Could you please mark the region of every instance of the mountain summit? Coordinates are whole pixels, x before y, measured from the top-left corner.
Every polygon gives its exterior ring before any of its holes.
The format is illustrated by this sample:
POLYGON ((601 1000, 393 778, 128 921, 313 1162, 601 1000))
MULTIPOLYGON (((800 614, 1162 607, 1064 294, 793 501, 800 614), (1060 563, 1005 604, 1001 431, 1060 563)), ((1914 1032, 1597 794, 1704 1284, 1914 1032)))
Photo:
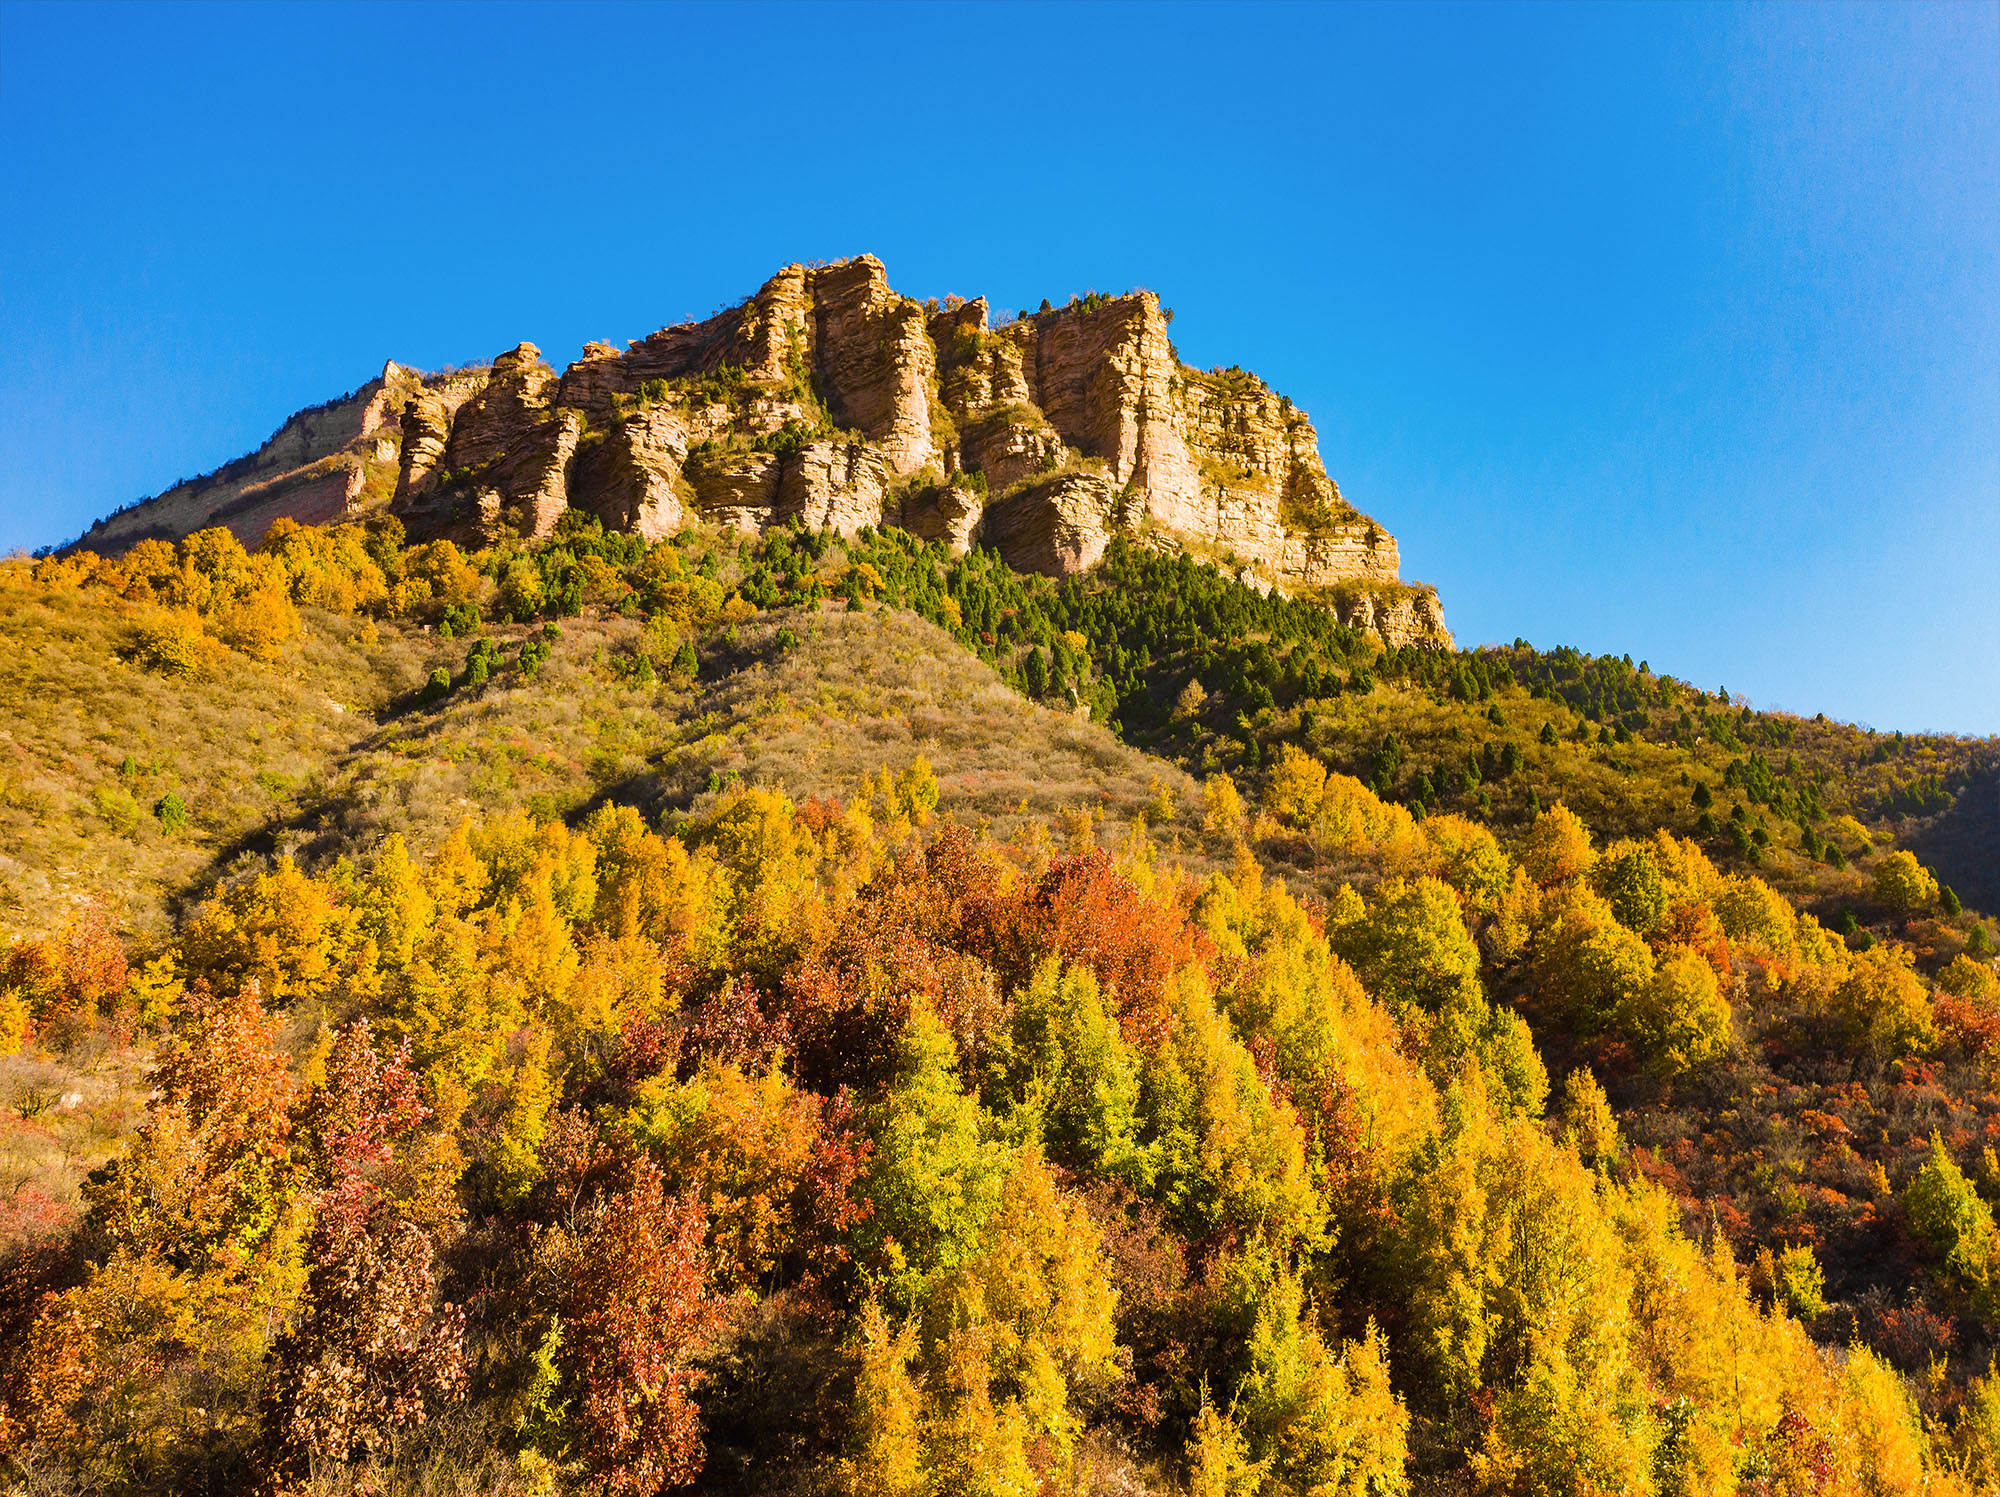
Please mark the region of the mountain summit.
POLYGON ((594 342, 560 374, 527 342, 480 366, 427 375, 393 362, 353 395, 295 415, 257 452, 100 521, 78 543, 103 553, 224 524, 250 545, 280 516, 320 524, 388 512, 413 536, 487 544, 506 533, 543 537, 571 506, 653 540, 698 522, 758 530, 794 519, 847 532, 886 522, 960 550, 986 544, 1017 569, 1063 577, 1092 567, 1120 529, 1156 546, 1215 560, 1287 592, 1321 588, 1341 617, 1396 643, 1451 644, 1434 589, 1401 583, 1395 538, 1344 500, 1322 463, 1306 413, 1242 368, 1197 370, 1182 364, 1168 335, 1172 316, 1151 292, 1077 297, 1066 306, 994 319, 984 299, 919 303, 892 290, 881 261, 866 255, 822 266, 789 265, 739 305, 618 348, 594 342))

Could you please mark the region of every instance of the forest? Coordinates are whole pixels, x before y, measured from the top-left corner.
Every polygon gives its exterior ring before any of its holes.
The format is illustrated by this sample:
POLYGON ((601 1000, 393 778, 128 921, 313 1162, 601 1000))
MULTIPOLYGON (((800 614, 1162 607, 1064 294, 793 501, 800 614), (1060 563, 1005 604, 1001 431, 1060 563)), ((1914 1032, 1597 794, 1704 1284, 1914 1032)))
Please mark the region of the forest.
POLYGON ((1616 657, 1531 649, 1389 650, 1316 599, 1262 593, 1222 566, 1119 541, 1096 572, 1056 583, 888 530, 687 534, 653 545, 569 516, 550 539, 467 554, 384 523, 319 529, 282 521, 250 552, 225 531, 0 565, 1 674, 0 869, 0 1464, 20 1493, 650 1493, 1725 1494, 1982 1492, 2000 1489, 2000 1099, 1989 826, 2000 761, 1991 741, 1894 735, 1764 710, 1616 657))

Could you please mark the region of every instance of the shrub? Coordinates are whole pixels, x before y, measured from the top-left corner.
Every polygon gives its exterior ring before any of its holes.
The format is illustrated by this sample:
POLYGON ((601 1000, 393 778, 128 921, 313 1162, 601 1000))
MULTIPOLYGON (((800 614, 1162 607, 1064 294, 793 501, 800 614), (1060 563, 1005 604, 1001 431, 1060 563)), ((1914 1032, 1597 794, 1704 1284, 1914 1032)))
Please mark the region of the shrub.
POLYGON ((1945 1149, 1937 1132, 1933 1130, 1928 1160, 1903 1193, 1903 1204, 1913 1232, 1942 1256, 1948 1269, 1971 1284, 1985 1284, 1990 1261, 1994 1228, 1992 1212, 1945 1149))
POLYGON ((192 678, 202 673, 210 660, 210 646, 195 615, 176 610, 159 612, 141 621, 136 627, 131 650, 132 659, 143 667, 171 677, 192 678))
POLYGON ((121 785, 95 787, 92 792, 92 802, 98 814, 119 834, 129 836, 137 829, 143 814, 138 803, 128 790, 121 785))
POLYGON ((188 828, 190 818, 187 804, 178 793, 169 790, 157 800, 152 810, 163 831, 169 834, 179 834, 188 828))

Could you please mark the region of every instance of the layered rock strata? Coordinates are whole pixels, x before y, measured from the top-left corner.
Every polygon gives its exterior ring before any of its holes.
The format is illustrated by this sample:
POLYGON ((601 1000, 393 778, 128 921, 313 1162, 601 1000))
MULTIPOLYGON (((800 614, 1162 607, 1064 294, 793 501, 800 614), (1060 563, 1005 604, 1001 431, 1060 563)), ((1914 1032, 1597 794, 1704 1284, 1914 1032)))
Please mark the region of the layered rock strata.
POLYGON ((349 395, 295 414, 257 450, 201 477, 185 480, 155 497, 129 505, 93 525, 75 545, 107 554, 119 554, 146 538, 174 540, 200 529, 224 525, 253 545, 277 518, 292 517, 303 523, 324 524, 386 505, 396 487, 402 439, 398 416, 408 402, 426 394, 426 379, 413 370, 389 361, 380 375, 349 395))
POLYGON ((888 522, 959 549, 989 544, 1014 566, 1061 577, 1093 566, 1118 531, 1240 568, 1251 579, 1287 590, 1324 589, 1342 616, 1394 642, 1449 643, 1434 591, 1401 583, 1395 539, 1347 503, 1325 471, 1307 415, 1242 369, 1199 371, 1181 364, 1169 336, 1169 315, 1150 292, 1100 297, 996 322, 983 300, 920 304, 893 291, 879 260, 863 256, 821 267, 787 266, 746 301, 703 320, 665 328, 621 350, 596 342, 560 374, 525 342, 483 367, 424 377, 393 363, 353 396, 295 417, 256 454, 103 521, 81 543, 103 550, 225 523, 250 544, 282 513, 316 523, 388 511, 418 539, 445 536, 470 544, 549 533, 571 508, 654 540, 696 523, 756 530, 793 520, 845 531, 888 522))

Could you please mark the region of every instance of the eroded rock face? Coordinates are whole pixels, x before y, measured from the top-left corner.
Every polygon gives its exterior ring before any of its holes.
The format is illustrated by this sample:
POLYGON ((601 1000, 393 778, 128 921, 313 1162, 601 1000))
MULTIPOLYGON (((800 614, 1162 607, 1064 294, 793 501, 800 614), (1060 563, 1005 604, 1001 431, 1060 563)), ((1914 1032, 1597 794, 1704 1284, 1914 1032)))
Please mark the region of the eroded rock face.
POLYGON ((1451 637, 1445 626, 1440 601, 1435 590, 1425 584, 1384 589, 1379 586, 1356 590, 1336 589, 1333 595, 1334 607, 1342 622, 1374 633, 1392 648, 1407 645, 1450 647, 1451 637))
POLYGON ((1086 570, 1101 560, 1113 532, 1113 510, 1118 493, 1105 473, 1084 470, 1058 473, 1020 493, 986 505, 979 532, 980 541, 995 547, 1015 569, 1060 577, 1086 570))
POLYGON ((295 414, 257 451, 98 521, 74 544, 113 556, 150 537, 173 541, 200 529, 222 525, 246 544, 254 546, 275 519, 286 517, 321 525, 386 503, 395 485, 401 436, 398 418, 404 403, 424 388, 419 372, 389 361, 378 376, 348 396, 295 414))
POLYGON ((691 458, 685 473, 692 490, 692 510, 705 522, 755 534, 775 522, 782 462, 771 453, 730 450, 702 450, 691 458))
POLYGON ((831 526, 845 535, 882 522, 891 479, 885 456, 867 444, 832 440, 808 443, 784 464, 779 486, 777 521, 801 518, 809 529, 831 526))
POLYGON ((1240 567, 1266 587, 1343 589, 1335 606, 1388 639, 1448 643, 1435 593, 1400 583, 1395 539, 1347 503, 1325 471, 1307 415, 1242 369, 1198 371, 1181 364, 1169 336, 1169 315, 1150 292, 1087 299, 996 325, 984 300, 921 305, 893 291, 880 261, 865 255, 825 266, 787 266, 744 302, 618 348, 594 342, 560 375, 524 342, 484 367, 422 377, 395 364, 349 399, 294 418, 256 455, 100 523, 86 543, 116 551, 151 533, 172 536, 226 522, 252 544, 280 513, 319 523, 389 510, 419 539, 445 535, 476 546, 512 534, 546 536, 571 506, 654 540, 698 522, 752 530, 797 519, 850 532, 885 520, 957 549, 986 543, 1019 568, 1063 576, 1096 564, 1116 531, 1240 567))
POLYGON ((638 534, 653 542, 682 530, 687 521, 686 501, 692 494, 681 478, 689 452, 697 443, 697 424, 687 416, 672 410, 654 407, 618 424, 602 441, 584 451, 574 472, 571 490, 576 502, 597 516, 607 528, 638 534))
POLYGON ((1065 466, 1065 445, 1059 433, 1038 418, 1032 407, 1014 404, 1002 408, 967 427, 958 453, 963 469, 982 474, 990 492, 996 494, 1065 466))
POLYGON ((957 483, 924 486, 906 491, 897 505, 893 520, 921 540, 943 544, 954 553, 963 554, 975 544, 980 534, 986 506, 984 498, 971 488, 957 483))

